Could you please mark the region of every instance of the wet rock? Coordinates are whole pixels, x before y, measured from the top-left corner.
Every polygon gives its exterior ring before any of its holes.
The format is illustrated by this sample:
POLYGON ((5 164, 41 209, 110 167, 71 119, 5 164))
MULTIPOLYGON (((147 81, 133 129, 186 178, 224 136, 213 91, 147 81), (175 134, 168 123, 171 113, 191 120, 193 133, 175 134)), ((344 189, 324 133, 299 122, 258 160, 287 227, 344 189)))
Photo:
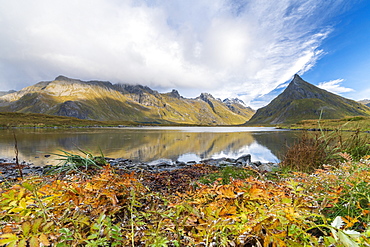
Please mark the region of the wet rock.
POLYGON ((236 163, 229 162, 225 160, 220 160, 222 161, 219 161, 217 166, 219 167, 226 166, 234 166, 235 164, 236 163))
POLYGON ((188 165, 184 162, 180 161, 175 161, 175 165, 179 167, 182 167, 188 165))
POLYGON ((232 163, 236 163, 236 159, 230 158, 225 158, 225 161, 232 163))
POLYGON ((148 162, 148 166, 157 167, 163 167, 172 166, 173 164, 172 160, 168 159, 160 159, 158 160, 153 161, 149 163, 148 162))
POLYGON ((254 161, 256 162, 252 162, 251 164, 257 166, 258 167, 262 165, 263 164, 259 161, 254 161))
POLYGON ((189 161, 185 164, 190 165, 194 165, 198 163, 195 161, 189 161))
MULTIPOLYGON (((226 161, 226 158, 225 158, 221 158, 217 159, 208 159, 202 160, 198 163, 214 166, 221 166, 223 165, 219 165, 228 161, 226 161)), ((228 163, 230 163, 229 161, 228 163)))
POLYGON ((247 155, 240 156, 240 157, 236 159, 236 163, 239 165, 244 166, 246 166, 251 163, 251 155, 249 154, 245 154, 247 155))

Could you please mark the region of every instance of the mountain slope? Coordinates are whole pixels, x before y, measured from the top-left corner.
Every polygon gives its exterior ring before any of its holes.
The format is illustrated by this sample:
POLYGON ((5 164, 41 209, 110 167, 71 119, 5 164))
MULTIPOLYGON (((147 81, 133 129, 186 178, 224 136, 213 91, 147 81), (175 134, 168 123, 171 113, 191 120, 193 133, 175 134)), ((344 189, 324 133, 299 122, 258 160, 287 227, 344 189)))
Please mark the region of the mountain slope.
POLYGON ((254 116, 246 124, 283 124, 295 123, 301 120, 310 119, 319 119, 320 117, 324 119, 331 119, 342 118, 348 116, 354 116, 361 115, 366 116, 370 115, 370 108, 357 102, 334 94, 319 88, 305 81, 296 74, 293 79, 285 90, 265 107, 258 109, 254 116))
POLYGON ((169 93, 162 94, 145 86, 138 85, 116 84, 100 81, 83 81, 69 78, 62 76, 58 76, 54 81, 40 82, 32 86, 27 87, 17 92, 11 93, 0 97, 0 111, 18 112, 27 113, 41 113, 53 115, 76 117, 82 119, 134 121, 142 123, 193 124, 228 125, 241 124, 248 120, 254 114, 253 110, 237 102, 226 104, 208 94, 203 94, 195 99, 188 99, 181 97, 179 93, 175 90, 169 93))

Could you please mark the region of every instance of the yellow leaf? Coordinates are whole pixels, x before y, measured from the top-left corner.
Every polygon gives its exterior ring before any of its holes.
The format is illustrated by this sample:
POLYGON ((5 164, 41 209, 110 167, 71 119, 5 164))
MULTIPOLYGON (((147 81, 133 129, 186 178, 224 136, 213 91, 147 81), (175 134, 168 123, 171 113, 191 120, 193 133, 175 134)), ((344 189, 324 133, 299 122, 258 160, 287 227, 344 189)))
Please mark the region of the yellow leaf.
POLYGON ((222 188, 221 186, 217 192, 221 197, 228 198, 236 198, 236 194, 234 192, 233 188, 224 186, 222 188))
POLYGON ((259 189, 253 186, 250 190, 249 192, 250 194, 250 200, 257 199, 261 198, 260 197, 264 195, 265 191, 261 189, 259 189))
POLYGON ((34 234, 38 233, 38 230, 43 220, 42 218, 40 218, 36 219, 33 223, 32 227, 32 231, 34 234))
POLYGON ((21 239, 18 244, 17 246, 20 247, 26 247, 27 246, 27 242, 26 239, 21 239))
POLYGON ((39 247, 39 241, 37 237, 35 236, 33 236, 30 240, 29 242, 30 246, 31 247, 39 247))
POLYGON ((4 233, 6 234, 1 234, 0 237, 0 245, 11 244, 9 243, 16 242, 18 239, 17 235, 16 235, 12 233, 4 233))
POLYGON ((50 245, 50 243, 46 235, 42 233, 39 237, 40 242, 44 245, 46 246, 50 245))
POLYGON ((20 201, 19 206, 24 209, 26 209, 27 206, 25 198, 22 198, 20 201))
POLYGON ((31 228, 31 223, 27 221, 25 222, 23 222, 21 226, 22 232, 23 230, 23 235, 26 236, 28 236, 29 233, 31 228))
POLYGON ((237 207, 235 206, 230 206, 222 208, 221 213, 220 211, 220 216, 231 216, 235 214, 236 214, 237 207))

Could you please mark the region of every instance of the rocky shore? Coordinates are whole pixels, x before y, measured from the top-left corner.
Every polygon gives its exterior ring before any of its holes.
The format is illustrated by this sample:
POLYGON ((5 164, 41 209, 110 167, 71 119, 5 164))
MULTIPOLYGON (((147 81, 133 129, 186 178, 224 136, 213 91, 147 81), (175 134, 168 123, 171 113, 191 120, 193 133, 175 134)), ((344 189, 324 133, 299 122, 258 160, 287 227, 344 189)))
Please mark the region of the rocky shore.
MULTIPOLYGON (((208 159, 202 160, 198 162, 194 161, 183 162, 179 161, 173 161, 169 159, 160 159, 148 163, 134 162, 130 159, 118 158, 117 159, 111 158, 106 158, 106 161, 114 168, 123 171, 146 171, 153 172, 172 171, 174 170, 192 166, 196 164, 203 164, 218 167, 232 166, 245 167, 249 167, 261 172, 270 172, 279 166, 277 163, 263 163, 259 161, 251 162, 251 155, 247 154, 236 159, 230 158, 208 159)), ((19 171, 17 167, 15 159, 0 158, 0 182, 16 179, 19 175, 19 171)), ((56 166, 47 165, 45 166, 39 166, 23 161, 18 163, 22 169, 23 176, 36 175, 46 175, 50 170, 55 168, 56 166)))

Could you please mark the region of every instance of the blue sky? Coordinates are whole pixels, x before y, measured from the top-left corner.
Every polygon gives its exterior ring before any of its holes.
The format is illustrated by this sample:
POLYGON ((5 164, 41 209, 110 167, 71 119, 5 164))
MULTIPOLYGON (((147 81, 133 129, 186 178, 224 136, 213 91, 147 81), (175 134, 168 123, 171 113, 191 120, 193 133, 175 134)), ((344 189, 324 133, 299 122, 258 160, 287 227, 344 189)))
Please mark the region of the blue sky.
MULTIPOLYGON (((361 1, 350 10, 339 17, 334 19, 335 28, 329 37, 323 41, 321 48, 327 53, 319 60, 314 68, 303 75, 306 80, 317 85, 321 82, 335 80, 343 80, 340 84, 344 87, 352 90, 340 94, 344 96, 353 99, 370 99, 370 10, 370 1, 361 1)), ((343 90, 337 90, 339 93, 343 90)))
POLYGON ((125 83, 146 85, 161 92, 165 92, 175 88, 185 97, 196 97, 202 92, 208 92, 219 98, 238 97, 255 109, 265 105, 298 73, 304 80, 330 91, 355 100, 370 98, 370 4, 369 0, 282 0, 278 1, 264 0, 103 0, 32 0, 0 0, 0 91, 17 90, 41 81, 49 81, 60 75, 86 80, 107 80, 113 83, 125 83))

